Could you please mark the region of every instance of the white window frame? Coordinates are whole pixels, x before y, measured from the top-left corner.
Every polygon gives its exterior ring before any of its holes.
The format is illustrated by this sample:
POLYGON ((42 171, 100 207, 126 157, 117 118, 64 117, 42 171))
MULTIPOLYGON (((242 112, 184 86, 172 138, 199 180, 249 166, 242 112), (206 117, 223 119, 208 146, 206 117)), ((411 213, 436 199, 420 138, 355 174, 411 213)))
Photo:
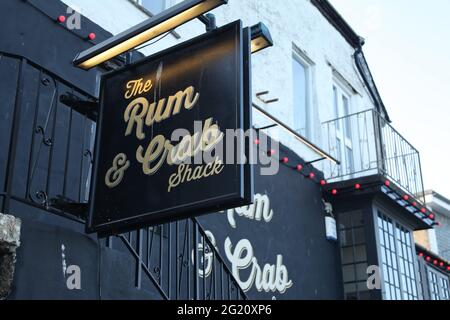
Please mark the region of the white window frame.
POLYGON ((351 177, 350 173, 354 172, 355 166, 354 148, 353 133, 354 128, 350 125, 349 131, 350 137, 347 135, 348 125, 345 118, 353 114, 354 106, 354 94, 352 89, 342 80, 338 76, 334 75, 333 78, 332 94, 333 104, 332 106, 335 119, 342 119, 337 121, 336 130, 336 139, 340 141, 339 147, 336 140, 336 155, 341 162, 340 171, 339 173, 351 177), (347 100, 348 104, 348 109, 345 113, 343 102, 344 96, 347 100), (347 148, 351 150, 352 155, 352 159, 347 159, 347 148), (336 97, 335 92, 337 92, 337 109, 336 111, 335 99, 336 97))
MULTIPOLYGON (((154 15, 158 14, 160 12, 152 12, 150 9, 146 8, 144 4, 143 5, 143 0, 130 0, 132 1, 139 5, 139 6, 143 8, 149 12, 154 15)), ((163 10, 168 8, 173 5, 176 0, 161 0, 164 2, 164 6, 163 10)))
MULTIPOLYGON (((401 278, 400 264, 402 262, 398 252, 404 248, 399 243, 396 236, 396 229, 398 225, 409 232, 409 239, 411 246, 410 251, 406 253, 411 255, 411 260, 415 282, 414 283, 417 295, 417 300, 423 299, 421 288, 419 270, 418 261, 415 254, 415 244, 413 234, 413 230, 405 225, 400 219, 395 218, 382 207, 374 207, 373 221, 375 229, 375 235, 378 259, 378 264, 381 270, 381 279, 383 300, 396 300, 394 299, 388 299, 387 286, 386 287, 385 277, 388 277, 388 282, 392 281, 391 274, 395 276, 394 272, 386 274, 383 270, 382 251, 380 236, 379 214, 380 215, 387 218, 391 221, 394 233, 394 239, 393 243, 396 253, 394 257, 396 266, 400 292, 400 300, 404 300, 405 292, 405 288, 401 278)), ((405 294, 408 295, 408 290, 405 294)), ((406 289, 409 288, 407 284, 406 289)), ((387 240, 385 239, 385 245, 387 240)))
MULTIPOLYGON (((312 139, 312 134, 314 130, 314 126, 312 114, 313 98, 313 83, 314 74, 313 70, 314 66, 314 62, 310 59, 299 49, 294 45, 292 56, 292 59, 301 64, 305 68, 306 72, 306 109, 306 122, 305 135, 304 133, 305 138, 312 139)), ((303 135, 300 131, 301 128, 296 128, 294 119, 293 127, 299 134, 303 135)), ((292 94, 294 94, 295 87, 295 83, 293 83, 293 90, 292 94)), ((295 108, 293 111, 295 116, 295 108)), ((295 106, 293 103, 293 109, 295 106)), ((291 76, 294 78, 294 75, 291 76)))

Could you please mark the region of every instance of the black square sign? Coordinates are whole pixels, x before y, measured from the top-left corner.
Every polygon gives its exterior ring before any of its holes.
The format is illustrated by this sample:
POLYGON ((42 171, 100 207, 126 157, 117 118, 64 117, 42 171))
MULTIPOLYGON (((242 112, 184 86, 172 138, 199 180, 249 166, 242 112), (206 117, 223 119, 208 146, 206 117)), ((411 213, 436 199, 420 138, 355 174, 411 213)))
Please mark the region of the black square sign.
POLYGON ((251 123, 250 82, 250 38, 248 29, 243 29, 241 20, 233 23, 116 71, 106 74, 102 77, 100 114, 98 125, 89 218, 87 230, 105 235, 114 234, 244 205, 252 203, 253 182, 250 164, 236 161, 248 152, 248 136, 235 134, 233 148, 227 148, 228 130, 249 130, 251 123), (233 161, 227 161, 229 152, 233 152, 233 161), (216 150, 222 150, 222 158, 216 150))

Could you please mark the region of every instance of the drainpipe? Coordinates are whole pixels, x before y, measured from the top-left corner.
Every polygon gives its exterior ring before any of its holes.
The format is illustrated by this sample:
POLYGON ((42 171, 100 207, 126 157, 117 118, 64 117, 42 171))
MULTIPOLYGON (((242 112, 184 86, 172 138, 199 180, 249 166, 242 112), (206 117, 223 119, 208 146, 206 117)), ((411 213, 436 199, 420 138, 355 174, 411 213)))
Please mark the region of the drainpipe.
POLYGON ((357 68, 372 98, 377 109, 378 113, 374 113, 374 124, 379 137, 375 137, 376 141, 375 140, 377 152, 378 168, 382 172, 378 172, 384 175, 386 172, 385 161, 385 157, 383 147, 383 143, 382 128, 380 116, 382 114, 387 123, 391 122, 382 102, 379 94, 373 79, 362 49, 362 47, 365 43, 365 41, 361 36, 360 39, 359 44, 355 51, 354 57, 357 68))
POLYGON ((0 300, 5 300, 10 293, 14 277, 16 258, 16 251, 20 244, 20 238, 21 220, 9 215, 0 214, 0 300))

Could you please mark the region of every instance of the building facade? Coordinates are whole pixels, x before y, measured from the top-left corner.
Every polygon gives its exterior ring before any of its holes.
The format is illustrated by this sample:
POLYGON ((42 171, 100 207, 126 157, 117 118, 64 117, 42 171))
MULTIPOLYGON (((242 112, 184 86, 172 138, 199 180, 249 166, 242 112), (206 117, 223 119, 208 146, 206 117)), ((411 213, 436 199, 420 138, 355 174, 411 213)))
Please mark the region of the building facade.
MULTIPOLYGON (((436 223, 435 214, 423 202, 424 192, 418 151, 393 128, 362 51, 363 41, 326 0, 288 0, 277 6, 267 0, 234 1, 214 11, 219 26, 241 19, 246 26, 263 21, 270 29, 275 46, 252 56, 252 91, 254 127, 282 145, 276 157, 280 163, 280 171, 274 176, 255 175, 255 201, 253 205, 136 231, 102 240, 84 233, 94 148, 96 120, 95 106, 98 101, 100 74, 190 39, 205 32, 205 26, 199 21, 189 22, 139 50, 90 71, 82 71, 72 66, 76 54, 176 4, 175 0, 110 0, 106 7, 103 1, 73 0, 31 1, 5 0, 0 5, 5 26, 0 32, 0 74, 9 75, 0 80, 1 109, 0 164, 0 203, 1 213, 21 219, 20 248, 15 241, 16 262, 3 286, 11 299, 49 298, 56 299, 382 299, 390 300, 431 299, 428 284, 434 277, 424 278, 421 272, 423 251, 415 249, 413 231, 432 229, 436 223), (337 240, 332 236, 333 224, 337 220, 337 240)), ((440 297, 445 298, 445 282, 450 272, 447 261, 435 258, 442 283, 440 297)))
POLYGON ((422 279, 426 279, 424 289, 427 298, 434 300, 448 300, 448 287, 449 285, 448 274, 444 273, 443 266, 448 264, 449 258, 450 231, 449 216, 450 202, 447 198, 436 192, 430 190, 425 192, 425 197, 428 207, 433 210, 439 223, 436 228, 417 232, 415 235, 416 244, 416 248, 419 255, 419 264, 422 275, 422 279))

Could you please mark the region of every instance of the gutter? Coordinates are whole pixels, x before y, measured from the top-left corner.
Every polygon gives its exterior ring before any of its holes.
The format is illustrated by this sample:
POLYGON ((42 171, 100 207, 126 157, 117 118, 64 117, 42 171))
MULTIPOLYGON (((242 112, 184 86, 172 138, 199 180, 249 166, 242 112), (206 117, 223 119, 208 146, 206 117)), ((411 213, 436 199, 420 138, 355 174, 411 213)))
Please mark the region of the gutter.
POLYGON ((380 94, 374 80, 363 52, 362 48, 364 41, 361 37, 360 46, 356 49, 354 56, 356 66, 374 102, 378 112, 383 115, 387 122, 391 123, 392 122, 389 116, 380 94))

